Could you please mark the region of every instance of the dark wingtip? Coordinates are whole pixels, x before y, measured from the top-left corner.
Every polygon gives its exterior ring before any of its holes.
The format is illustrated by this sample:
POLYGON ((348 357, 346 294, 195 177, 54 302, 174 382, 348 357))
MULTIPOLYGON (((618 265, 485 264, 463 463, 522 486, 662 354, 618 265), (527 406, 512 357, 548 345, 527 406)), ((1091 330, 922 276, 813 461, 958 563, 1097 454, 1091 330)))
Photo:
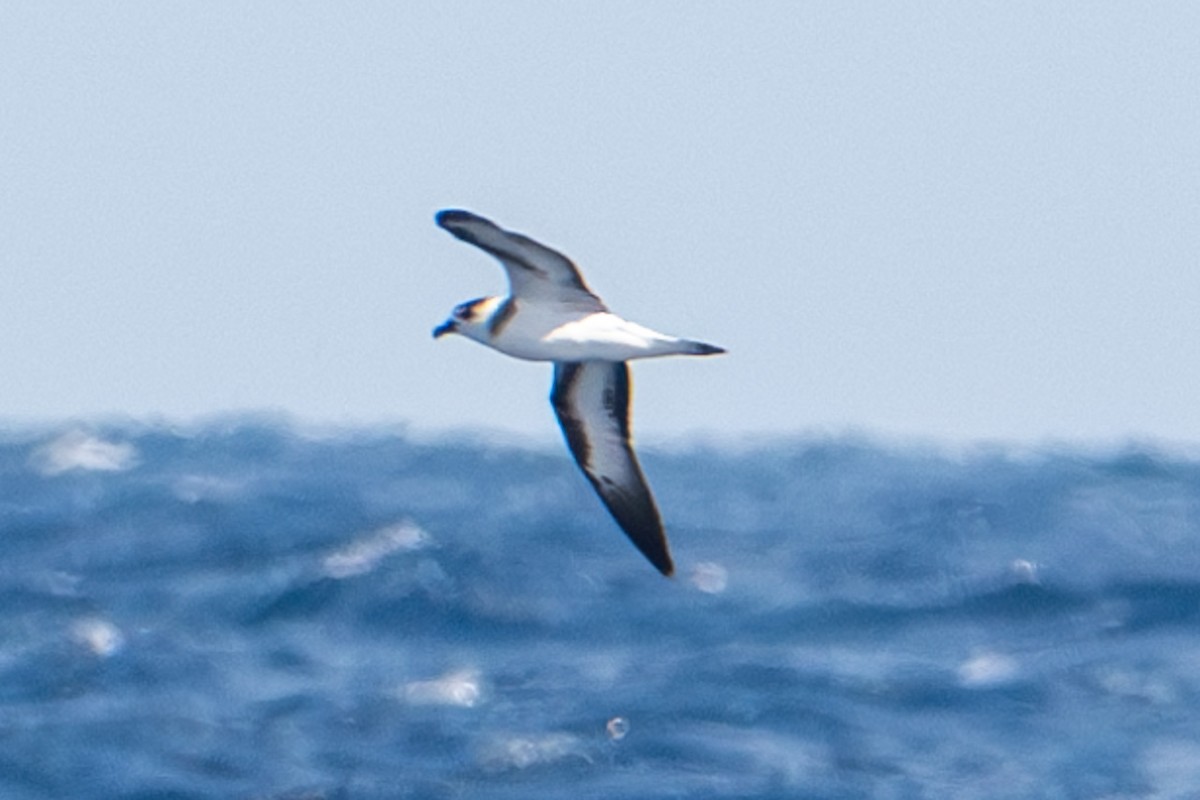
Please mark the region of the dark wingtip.
POLYGON ((675 567, 671 556, 665 535, 660 528, 656 536, 650 537, 642 536, 636 537, 630 536, 638 550, 642 553, 659 572, 666 577, 672 577, 675 571, 675 567))
POLYGON ((435 213, 435 222, 440 227, 448 229, 454 225, 481 219, 481 218, 471 212, 460 209, 445 209, 435 213))
POLYGON ((725 348, 701 342, 690 342, 691 347, 690 354, 697 355, 709 355, 722 354, 727 352, 725 348))

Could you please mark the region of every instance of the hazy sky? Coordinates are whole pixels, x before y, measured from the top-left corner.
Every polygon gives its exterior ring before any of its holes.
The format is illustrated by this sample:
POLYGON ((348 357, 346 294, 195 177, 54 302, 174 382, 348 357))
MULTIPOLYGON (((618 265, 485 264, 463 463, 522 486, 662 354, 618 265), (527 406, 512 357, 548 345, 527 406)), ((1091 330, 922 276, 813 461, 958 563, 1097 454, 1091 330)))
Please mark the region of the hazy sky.
POLYGON ((510 2, 401 3, 155 2, 0 4, 0 417, 13 422, 119 414, 179 418, 246 409, 282 409, 316 421, 406 421, 421 429, 488 427, 545 437, 558 435, 547 401, 550 367, 511 360, 457 337, 433 342, 429 332, 457 302, 504 289, 503 273, 490 259, 434 227, 438 208, 463 206, 564 250, 614 310, 650 326, 729 347, 724 358, 655 360, 636 365, 636 431, 645 439, 696 431, 868 432, 961 439, 1114 439, 1132 435, 1200 442, 1200 3, 510 2))

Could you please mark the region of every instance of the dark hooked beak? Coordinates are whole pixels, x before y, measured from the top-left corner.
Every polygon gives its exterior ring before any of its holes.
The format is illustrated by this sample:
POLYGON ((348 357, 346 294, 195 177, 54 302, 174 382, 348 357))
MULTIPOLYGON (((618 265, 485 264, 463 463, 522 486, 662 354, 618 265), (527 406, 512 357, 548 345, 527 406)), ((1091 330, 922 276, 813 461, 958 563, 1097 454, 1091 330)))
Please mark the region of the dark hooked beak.
POLYGON ((456 327, 453 320, 449 319, 434 329, 432 334, 434 339, 440 338, 442 336, 456 331, 456 327))

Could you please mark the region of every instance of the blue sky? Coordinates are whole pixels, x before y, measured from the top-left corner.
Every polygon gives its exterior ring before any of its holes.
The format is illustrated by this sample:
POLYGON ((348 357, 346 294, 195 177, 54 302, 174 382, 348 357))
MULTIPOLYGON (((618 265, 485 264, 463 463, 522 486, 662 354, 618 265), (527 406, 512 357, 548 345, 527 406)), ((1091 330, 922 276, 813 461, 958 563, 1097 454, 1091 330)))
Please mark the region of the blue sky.
POLYGON ((727 346, 725 358, 663 360, 636 364, 636 431, 647 440, 697 432, 865 432, 959 440, 1119 439, 1133 435, 1196 443, 1200 428, 1200 6, 1193 3, 640 3, 467 2, 450 4, 229 2, 11 3, 0 6, 0 343, 0 418, 15 422, 114 415, 182 419, 229 411, 279 409, 316 422, 406 422, 419 429, 490 428, 541 438, 558 436, 547 402, 550 367, 513 361, 461 339, 432 342, 429 332, 458 301, 504 289, 500 268, 432 225, 437 208, 464 207, 565 250, 615 311, 653 327, 727 346))

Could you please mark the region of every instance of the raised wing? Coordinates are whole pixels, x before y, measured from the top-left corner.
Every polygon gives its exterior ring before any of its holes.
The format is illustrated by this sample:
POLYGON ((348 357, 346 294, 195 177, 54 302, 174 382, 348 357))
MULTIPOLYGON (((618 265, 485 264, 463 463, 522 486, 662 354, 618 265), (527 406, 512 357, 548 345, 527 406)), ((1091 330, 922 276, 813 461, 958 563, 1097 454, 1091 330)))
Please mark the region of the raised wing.
POLYGON ((515 298, 566 303, 597 311, 606 309, 600 299, 589 290, 575 266, 566 256, 523 235, 502 229, 489 220, 464 210, 442 210, 435 217, 437 224, 457 238, 480 248, 497 258, 506 270, 510 285, 510 292, 515 298))
POLYGON ((630 403, 630 384, 627 363, 593 361, 574 363, 556 363, 551 400, 569 447, 576 461, 624 532, 661 573, 670 576, 674 569, 660 516, 630 443, 629 407, 630 403))

